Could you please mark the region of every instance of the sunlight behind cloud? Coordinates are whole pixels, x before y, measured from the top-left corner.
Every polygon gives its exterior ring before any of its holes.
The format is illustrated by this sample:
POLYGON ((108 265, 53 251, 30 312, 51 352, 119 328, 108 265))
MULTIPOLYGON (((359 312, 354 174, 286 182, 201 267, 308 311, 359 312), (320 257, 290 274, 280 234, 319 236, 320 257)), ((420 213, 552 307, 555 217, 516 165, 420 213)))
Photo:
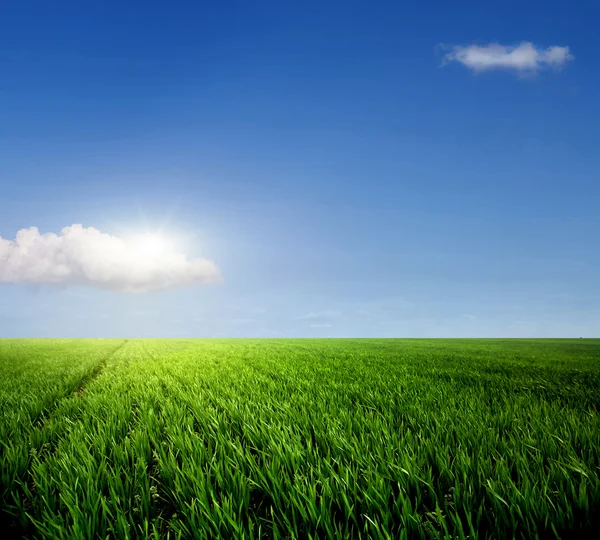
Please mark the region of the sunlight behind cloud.
POLYGON ((161 257, 169 247, 167 241, 160 236, 148 234, 147 235, 143 235, 133 239, 133 241, 128 242, 131 246, 133 253, 142 260, 152 260, 161 257))
POLYGON ((41 234, 36 227, 19 230, 14 241, 0 238, 0 282, 66 285, 88 285, 123 292, 138 293, 175 287, 222 282, 220 271, 213 261, 203 258, 190 259, 185 255, 176 251, 168 240, 158 235, 145 234, 125 239, 104 233, 92 227, 85 228, 81 225, 76 224, 62 229, 59 234, 51 233, 41 234))

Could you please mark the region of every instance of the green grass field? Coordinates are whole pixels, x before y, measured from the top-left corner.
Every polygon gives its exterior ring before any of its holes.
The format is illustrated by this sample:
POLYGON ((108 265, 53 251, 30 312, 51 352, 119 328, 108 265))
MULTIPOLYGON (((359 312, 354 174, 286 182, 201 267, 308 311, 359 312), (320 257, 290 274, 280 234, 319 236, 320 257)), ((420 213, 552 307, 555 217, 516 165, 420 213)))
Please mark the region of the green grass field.
POLYGON ((600 340, 0 340, 0 441, 2 533, 46 538, 484 538, 591 538, 600 525, 600 340))

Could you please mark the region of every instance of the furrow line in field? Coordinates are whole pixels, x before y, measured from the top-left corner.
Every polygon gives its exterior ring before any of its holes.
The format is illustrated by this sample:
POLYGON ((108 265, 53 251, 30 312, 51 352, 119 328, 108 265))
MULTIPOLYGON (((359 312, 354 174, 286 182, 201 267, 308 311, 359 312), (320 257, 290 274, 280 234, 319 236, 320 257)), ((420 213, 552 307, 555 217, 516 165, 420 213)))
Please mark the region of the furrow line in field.
POLYGON ((124 342, 120 344, 100 360, 96 366, 88 374, 84 375, 77 386, 74 390, 69 390, 62 395, 58 396, 52 403, 39 413, 36 417, 32 418, 31 423, 37 429, 41 429, 64 400, 77 394, 81 395, 83 391, 88 386, 91 381, 99 376, 105 367, 109 359, 115 355, 119 350, 125 346, 128 340, 124 340, 124 342))
MULTIPOLYGON (((124 340, 108 354, 104 356, 90 372, 83 377, 75 389, 68 392, 59 397, 48 407, 32 420, 32 428, 29 432, 29 438, 31 445, 29 460, 29 464, 26 469, 25 475, 17 475, 13 487, 13 501, 14 499, 14 490, 18 490, 22 494, 31 494, 35 489, 31 478, 28 474, 34 453, 41 462, 46 458, 38 453, 45 445, 44 436, 38 438, 35 434, 42 434, 49 429, 49 425, 62 405, 66 401, 75 397, 81 397, 85 390, 91 382, 99 377, 110 359, 127 344, 128 340, 124 340), (32 442, 38 440, 37 444, 32 442)), ((16 510, 10 501, 1 501, 4 507, 0 512, 0 525, 2 529, 9 532, 9 537, 20 538, 25 532, 17 516, 12 510, 16 510)), ((55 450, 51 450, 48 455, 53 455, 55 450)), ((25 508, 29 509, 26 502, 25 508)))
POLYGON ((90 373, 84 376, 76 388, 68 394, 61 397, 54 403, 52 409, 42 415, 42 422, 38 421, 34 431, 43 431, 52 419, 56 412, 65 401, 74 397, 81 397, 90 383, 101 375, 107 364, 109 359, 113 357, 120 350, 127 344, 128 340, 124 340, 124 342, 120 344, 111 352, 103 358, 100 361, 92 370, 90 373))
POLYGON ((109 354, 102 359, 90 373, 83 378, 78 386, 72 393, 72 395, 82 395, 85 391, 89 384, 95 379, 99 377, 102 373, 107 364, 108 360, 112 357, 127 344, 128 340, 126 338, 124 342, 119 345, 109 354))
MULTIPOLYGON (((45 456, 43 450, 49 440, 60 436, 56 433, 50 433, 50 439, 45 439, 49 436, 44 434, 49 429, 53 429, 49 426, 57 412, 65 402, 71 399, 81 397, 90 383, 101 375, 109 360, 127 344, 128 340, 125 340, 101 359, 91 372, 84 376, 76 388, 60 397, 36 419, 32 422, 33 428, 29 433, 29 439, 32 443, 30 451, 29 462, 25 475, 18 478, 14 485, 13 490, 17 489, 24 496, 21 500, 28 501, 35 490, 35 486, 29 474, 30 466, 35 455, 37 460, 43 461, 54 454, 56 448, 50 449, 45 456), (20 487, 16 488, 19 483, 20 487)), ((28 532, 23 530, 18 518, 8 507, 13 505, 9 502, 0 513, 0 525, 5 523, 11 532, 20 537, 21 533, 28 532)), ((26 502, 25 509, 30 510, 26 502)))

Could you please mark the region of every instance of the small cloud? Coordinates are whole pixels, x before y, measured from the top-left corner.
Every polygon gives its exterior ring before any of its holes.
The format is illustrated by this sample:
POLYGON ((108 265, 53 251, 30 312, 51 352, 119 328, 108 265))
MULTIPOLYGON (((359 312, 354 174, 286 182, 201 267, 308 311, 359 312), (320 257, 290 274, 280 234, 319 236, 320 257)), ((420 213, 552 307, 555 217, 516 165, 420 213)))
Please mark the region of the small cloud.
POLYGON ((340 311, 332 310, 323 310, 325 311, 311 312, 305 314, 305 315, 298 317, 299 320, 326 320, 335 319, 341 317, 342 313, 340 311))
POLYGON ((330 328, 333 326, 330 324, 309 324, 310 328, 330 328))
POLYGON ((523 42, 518 45, 503 45, 496 43, 481 46, 477 45, 455 46, 444 56, 444 63, 453 62, 459 62, 475 72, 480 72, 494 70, 513 70, 521 74, 534 73, 540 70, 549 68, 560 69, 574 59, 568 46, 552 46, 545 49, 539 48, 528 42, 523 42))
POLYGON ((62 229, 59 234, 51 233, 41 234, 36 227, 19 230, 14 241, 0 237, 0 283, 52 284, 61 286, 72 285, 86 285, 128 293, 138 293, 174 287, 213 283, 219 283, 222 279, 215 262, 203 258, 189 259, 183 254, 173 251, 165 244, 152 238, 144 238, 140 241, 127 240, 101 232, 93 227, 85 228, 81 225, 76 224, 62 229))

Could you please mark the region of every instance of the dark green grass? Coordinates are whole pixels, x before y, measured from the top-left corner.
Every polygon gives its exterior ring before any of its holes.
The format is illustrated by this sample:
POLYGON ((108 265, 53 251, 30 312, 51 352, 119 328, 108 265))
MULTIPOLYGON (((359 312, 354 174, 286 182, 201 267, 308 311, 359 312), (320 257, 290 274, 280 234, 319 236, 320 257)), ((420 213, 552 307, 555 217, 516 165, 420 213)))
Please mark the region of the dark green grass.
POLYGON ((600 340, 0 340, 0 443, 2 526, 6 532, 44 538, 217 538, 481 538, 592 537, 600 525, 600 340))

